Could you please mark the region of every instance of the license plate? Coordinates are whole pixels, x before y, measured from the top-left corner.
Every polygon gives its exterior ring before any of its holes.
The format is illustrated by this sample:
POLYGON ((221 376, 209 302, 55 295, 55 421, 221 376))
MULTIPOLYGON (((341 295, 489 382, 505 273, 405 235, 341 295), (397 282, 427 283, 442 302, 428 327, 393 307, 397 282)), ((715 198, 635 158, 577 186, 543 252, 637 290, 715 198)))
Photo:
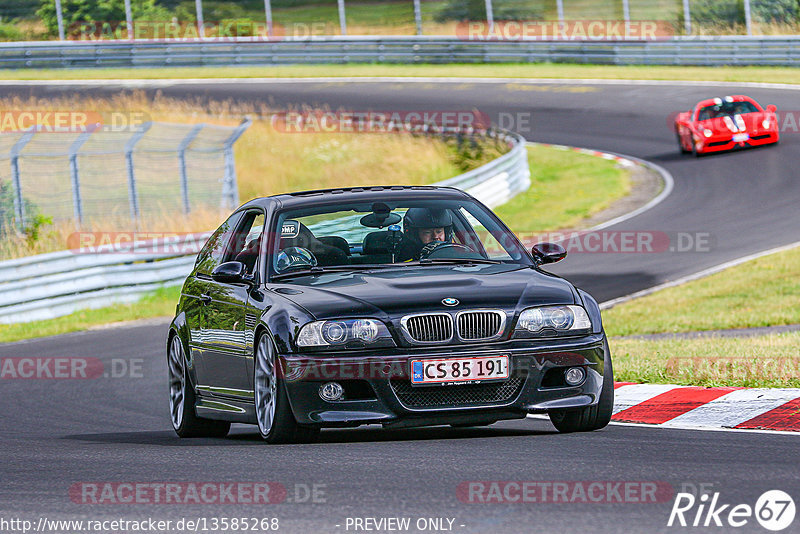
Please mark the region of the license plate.
POLYGON ((742 133, 738 134, 734 134, 732 138, 733 142, 741 142, 749 140, 749 134, 747 133, 742 133))
POLYGON ((412 385, 438 384, 443 385, 466 384, 494 380, 503 380, 508 378, 510 370, 508 354, 482 357, 412 360, 410 364, 412 385))

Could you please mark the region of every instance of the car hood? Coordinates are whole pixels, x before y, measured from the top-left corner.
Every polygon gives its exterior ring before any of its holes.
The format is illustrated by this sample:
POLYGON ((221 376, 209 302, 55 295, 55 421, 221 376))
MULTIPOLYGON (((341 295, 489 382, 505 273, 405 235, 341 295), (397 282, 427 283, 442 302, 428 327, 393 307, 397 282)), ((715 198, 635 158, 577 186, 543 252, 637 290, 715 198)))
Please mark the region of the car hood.
POLYGON ((500 264, 502 265, 460 265, 410 266, 367 272, 347 272, 325 273, 315 276, 299 277, 290 284, 281 284, 283 295, 303 307, 317 319, 369 316, 385 319, 394 319, 407 314, 428 311, 455 311, 478 308, 497 308, 512 313, 531 306, 554 304, 571 304, 579 302, 577 292, 569 282, 557 276, 526 266, 500 264), (456 298, 459 302, 456 306, 448 307, 441 301, 446 298, 456 298))
MULTIPOLYGON (((761 122, 768 117, 768 112, 752 112, 739 115, 744 124, 746 131, 749 131, 761 129, 761 122)), ((735 133, 726 124, 725 117, 719 117, 698 122, 702 127, 711 129, 717 133, 728 134, 735 133)), ((730 120, 735 124, 736 116, 729 116, 730 120)))

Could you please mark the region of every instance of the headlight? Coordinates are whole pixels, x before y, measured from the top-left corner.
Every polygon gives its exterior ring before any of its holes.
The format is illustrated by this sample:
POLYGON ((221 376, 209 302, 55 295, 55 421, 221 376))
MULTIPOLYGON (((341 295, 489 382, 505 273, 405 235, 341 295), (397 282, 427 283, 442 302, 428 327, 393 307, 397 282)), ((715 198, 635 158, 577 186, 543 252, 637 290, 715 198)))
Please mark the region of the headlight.
POLYGON ((523 311, 520 315, 517 325, 517 330, 525 332, 538 333, 548 329, 561 333, 565 333, 573 331, 590 330, 592 325, 587 313, 583 307, 575 305, 557 306, 530 308, 523 311))
POLYGON ((703 133, 706 138, 710 137, 713 135, 713 131, 709 129, 704 129, 703 133))
POLYGON ((394 346, 394 342, 385 324, 377 319, 349 319, 345 320, 331 320, 310 322, 303 326, 297 336, 297 346, 302 347, 362 346, 367 344, 371 346, 394 346))
POLYGON ((762 121, 762 127, 765 129, 769 129, 770 127, 770 120, 768 119, 766 119, 762 121))

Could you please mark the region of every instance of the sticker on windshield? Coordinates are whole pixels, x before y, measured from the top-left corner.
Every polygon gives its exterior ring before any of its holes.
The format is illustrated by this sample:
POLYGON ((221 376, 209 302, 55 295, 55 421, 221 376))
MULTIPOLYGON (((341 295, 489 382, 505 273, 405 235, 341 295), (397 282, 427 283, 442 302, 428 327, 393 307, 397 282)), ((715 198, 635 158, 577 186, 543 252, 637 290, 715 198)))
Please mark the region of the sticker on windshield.
POLYGON ((281 230, 281 238, 287 239, 291 239, 297 237, 299 233, 300 226, 298 221, 294 220, 287 220, 283 222, 281 230))

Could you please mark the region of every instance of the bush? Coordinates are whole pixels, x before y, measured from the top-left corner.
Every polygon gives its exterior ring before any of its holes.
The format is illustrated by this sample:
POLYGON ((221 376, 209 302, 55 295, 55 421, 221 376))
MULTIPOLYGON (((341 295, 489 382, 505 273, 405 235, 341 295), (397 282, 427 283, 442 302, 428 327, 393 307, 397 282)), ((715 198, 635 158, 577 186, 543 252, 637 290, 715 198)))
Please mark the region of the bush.
POLYGON ((10 182, 0 180, 0 238, 10 234, 14 226, 14 219, 15 215, 13 195, 13 191, 10 182))
POLYGON ((25 37, 22 31, 16 26, 12 24, 0 22, 0 41, 18 41, 25 40, 25 37))
POLYGON ((751 14, 753 19, 764 22, 775 23, 792 23, 797 21, 798 17, 798 0, 751 0, 751 14))
MULTIPOLYGON (((6 238, 16 232, 16 214, 14 206, 14 191, 11 183, 7 181, 0 181, 0 237, 6 238)), ((30 247, 37 242, 40 237, 42 228, 52 224, 52 218, 41 214, 37 206, 25 198, 24 201, 27 222, 22 230, 22 234, 30 247)))
POLYGON ((690 5, 692 21, 702 24, 715 25, 725 25, 744 24, 745 20, 744 4, 743 0, 695 0, 690 5))
MULTIPOLYGON (((486 12, 485 0, 449 0, 446 6, 436 14, 435 21, 442 22, 449 20, 468 21, 484 21, 487 19, 486 12)), ((535 9, 523 9, 511 6, 504 6, 494 2, 493 7, 493 18, 496 20, 534 20, 542 18, 542 13, 535 9)))

